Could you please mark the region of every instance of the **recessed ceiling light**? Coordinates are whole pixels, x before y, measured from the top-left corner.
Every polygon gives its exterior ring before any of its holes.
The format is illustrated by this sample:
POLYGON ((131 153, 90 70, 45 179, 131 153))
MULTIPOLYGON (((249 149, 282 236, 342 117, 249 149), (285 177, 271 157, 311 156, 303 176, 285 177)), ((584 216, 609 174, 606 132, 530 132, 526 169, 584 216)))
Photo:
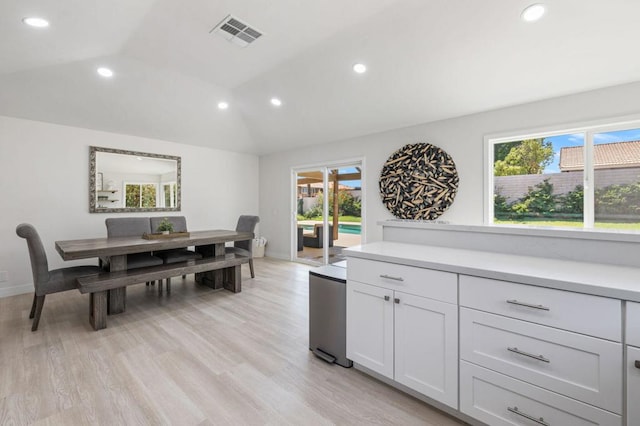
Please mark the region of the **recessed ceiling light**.
POLYGON ((222 110, 224 110, 228 109, 229 105, 227 102, 226 102, 223 101, 218 103, 218 108, 222 110))
POLYGON ((97 73, 101 76, 107 78, 109 78, 113 76, 114 74, 112 70, 108 68, 102 67, 101 67, 97 69, 97 73))
POLYGON ((367 68, 364 64, 360 63, 356 63, 353 67, 354 72, 361 74, 366 72, 367 68))
POLYGON ((544 15, 545 11, 545 6, 542 4, 532 4, 524 9, 521 15, 522 19, 527 22, 533 22, 538 20, 544 15))
POLYGON ((273 97, 270 101, 272 105, 278 107, 282 105, 282 101, 279 98, 273 97))
POLYGON ((50 23, 46 20, 42 18, 36 17, 24 17, 22 21, 26 24, 33 27, 41 28, 48 27, 50 23))

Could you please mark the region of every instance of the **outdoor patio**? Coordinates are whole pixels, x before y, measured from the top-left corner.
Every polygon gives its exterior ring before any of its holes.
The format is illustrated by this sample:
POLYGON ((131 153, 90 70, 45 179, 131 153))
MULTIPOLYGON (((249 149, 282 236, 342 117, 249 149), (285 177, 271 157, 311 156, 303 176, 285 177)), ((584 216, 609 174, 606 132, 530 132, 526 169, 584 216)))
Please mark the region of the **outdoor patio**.
MULTIPOLYGON (((335 263, 346 259, 342 253, 343 249, 350 247, 356 246, 361 244, 361 236, 358 234, 343 233, 339 232, 338 239, 334 240, 334 246, 329 248, 329 263, 335 263)), ((300 259, 317 262, 322 262, 323 252, 322 254, 323 249, 317 248, 303 247, 303 250, 297 252, 298 259, 300 259)))

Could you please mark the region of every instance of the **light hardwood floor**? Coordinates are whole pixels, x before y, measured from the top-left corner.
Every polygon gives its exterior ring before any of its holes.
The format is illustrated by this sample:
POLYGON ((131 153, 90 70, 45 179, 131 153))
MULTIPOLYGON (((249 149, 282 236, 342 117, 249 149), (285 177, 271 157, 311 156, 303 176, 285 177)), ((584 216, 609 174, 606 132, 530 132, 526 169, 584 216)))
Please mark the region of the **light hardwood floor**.
POLYGON ((458 421, 399 391, 355 370, 327 364, 314 357, 308 349, 308 266, 264 258, 255 260, 256 278, 251 280, 248 269, 243 269, 243 293, 217 292, 194 284, 193 277, 172 280, 172 293, 159 296, 155 288, 141 285, 128 287, 127 312, 108 317, 108 328, 97 332, 92 330, 88 321, 88 296, 73 291, 47 296, 38 332, 31 332, 28 316, 32 298, 31 294, 0 299, 0 425, 40 424, 63 425, 88 424, 263 425, 370 424, 417 425, 459 425, 458 421))

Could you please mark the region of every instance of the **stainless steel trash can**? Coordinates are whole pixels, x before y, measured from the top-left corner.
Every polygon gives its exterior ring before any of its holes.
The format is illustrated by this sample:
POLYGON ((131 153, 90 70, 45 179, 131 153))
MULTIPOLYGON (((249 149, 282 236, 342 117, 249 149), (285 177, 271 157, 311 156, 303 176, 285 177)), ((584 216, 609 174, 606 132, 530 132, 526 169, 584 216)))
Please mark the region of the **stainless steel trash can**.
POLYGON ((344 367, 350 367, 354 364, 346 358, 346 268, 328 265, 309 270, 309 348, 316 356, 330 363, 335 363, 344 367))

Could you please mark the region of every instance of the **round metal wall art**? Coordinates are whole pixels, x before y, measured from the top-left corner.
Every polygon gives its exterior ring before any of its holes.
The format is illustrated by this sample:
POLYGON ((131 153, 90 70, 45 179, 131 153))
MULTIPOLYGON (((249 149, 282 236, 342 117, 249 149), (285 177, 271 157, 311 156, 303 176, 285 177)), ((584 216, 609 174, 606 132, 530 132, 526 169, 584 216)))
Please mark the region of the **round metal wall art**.
POLYGON ((448 153, 436 146, 426 143, 418 143, 406 145, 392 154, 385 163, 382 169, 379 181, 379 186, 383 204, 396 218, 419 220, 434 220, 444 213, 453 202, 458 188, 459 179, 454 161, 448 153))

